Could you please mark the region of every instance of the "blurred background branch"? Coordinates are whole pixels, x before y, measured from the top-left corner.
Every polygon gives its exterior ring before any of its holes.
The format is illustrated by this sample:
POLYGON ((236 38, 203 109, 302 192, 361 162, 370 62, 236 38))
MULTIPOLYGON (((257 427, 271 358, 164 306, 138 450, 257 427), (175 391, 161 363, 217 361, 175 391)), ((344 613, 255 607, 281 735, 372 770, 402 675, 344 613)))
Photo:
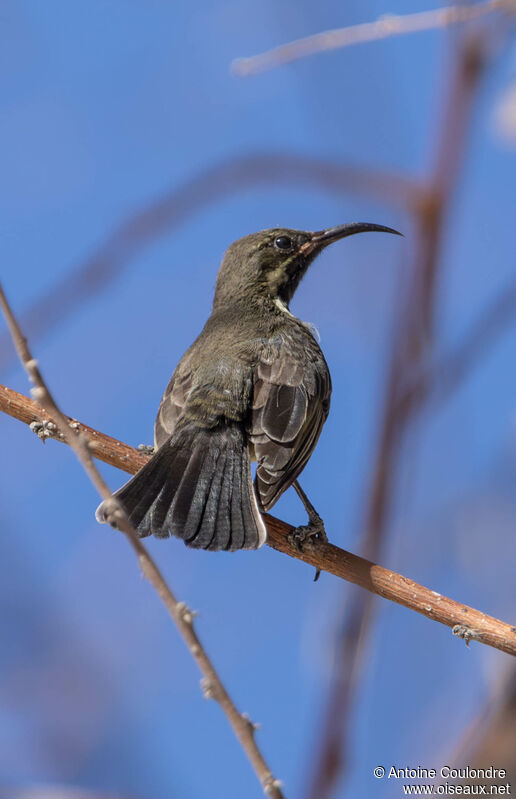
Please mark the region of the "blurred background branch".
MULTIPOLYGON (((418 200, 418 187, 400 175, 379 169, 341 165, 306 155, 296 155, 286 151, 257 153, 228 158, 204 170, 178 187, 173 188, 161 198, 133 214, 115 229, 93 255, 83 263, 69 270, 59 282, 52 286, 21 315, 21 322, 29 337, 40 340, 76 313, 84 305, 94 299, 120 277, 140 251, 151 244, 155 239, 175 229, 206 208, 251 186, 264 185, 290 186, 306 190, 311 188, 340 195, 344 193, 369 196, 390 205, 398 205, 406 209, 418 200)), ((0 374, 12 363, 13 355, 6 333, 0 335, 0 374)))
POLYGON ((236 59, 231 66, 235 74, 244 77, 256 74, 308 56, 349 46, 417 32, 439 29, 475 20, 495 12, 514 14, 516 10, 515 0, 485 0, 485 2, 469 4, 451 5, 427 11, 404 15, 385 14, 377 20, 308 36, 278 47, 256 56, 236 59))
POLYGON ((399 387, 402 397, 405 393, 420 395, 418 400, 408 398, 400 401, 415 405, 415 414, 426 407, 430 408, 449 399, 460 387, 512 325, 516 324, 516 279, 510 281, 504 287, 479 315, 461 341, 453 350, 443 356, 435 362, 435 358, 420 364, 421 374, 408 375, 406 387, 399 387))
MULTIPOLYGON (((484 708, 484 712, 479 714, 474 725, 468 730, 468 737, 467 744, 456 761, 458 765, 467 765, 479 769, 496 768, 506 770, 507 777, 502 780, 496 780, 495 784, 508 783, 512 787, 516 782, 516 671, 513 667, 508 669, 503 673, 494 693, 484 708)), ((476 779, 475 783, 483 781, 476 779)))

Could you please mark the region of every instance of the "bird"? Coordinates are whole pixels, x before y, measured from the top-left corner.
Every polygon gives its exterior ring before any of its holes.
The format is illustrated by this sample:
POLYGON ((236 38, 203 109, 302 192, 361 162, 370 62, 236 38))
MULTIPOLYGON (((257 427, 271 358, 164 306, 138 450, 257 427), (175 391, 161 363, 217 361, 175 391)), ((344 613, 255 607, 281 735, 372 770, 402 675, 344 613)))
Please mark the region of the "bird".
MULTIPOLYGON (((327 540, 323 522, 297 480, 314 450, 329 412, 332 386, 329 369, 312 326, 294 316, 288 307, 300 282, 315 258, 329 245, 348 236, 365 232, 402 233, 378 224, 354 222, 312 232, 277 227, 248 235, 232 243, 225 253, 217 277, 211 314, 199 336, 181 358, 161 399, 154 427, 154 453, 143 467, 114 494, 140 537, 177 537, 190 547, 209 550, 257 549, 267 541, 267 531, 263 516, 292 485, 305 505, 309 523, 293 529, 293 539, 300 548, 308 538, 327 540), (256 462, 254 482, 251 469, 256 462)), ((97 509, 96 520, 117 526, 112 504, 105 500, 97 509)))

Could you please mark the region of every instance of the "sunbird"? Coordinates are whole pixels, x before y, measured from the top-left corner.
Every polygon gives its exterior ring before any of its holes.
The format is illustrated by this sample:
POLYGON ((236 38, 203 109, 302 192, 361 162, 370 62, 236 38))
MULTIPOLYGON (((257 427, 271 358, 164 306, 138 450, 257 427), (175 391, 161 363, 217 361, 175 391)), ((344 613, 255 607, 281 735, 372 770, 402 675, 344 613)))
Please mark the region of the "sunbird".
MULTIPOLYGON (((350 223, 315 232, 276 228, 248 235, 234 242, 226 251, 217 277, 212 312, 199 336, 182 357, 162 397, 154 427, 155 451, 147 464, 115 494, 140 536, 179 537, 187 546, 211 550, 256 549, 264 544, 268 535, 261 513, 270 509, 289 486, 294 486, 308 512, 309 522, 293 531, 300 546, 307 538, 326 539, 324 524, 297 481, 314 449, 330 409, 331 383, 329 369, 312 327, 292 314, 288 306, 307 269, 319 253, 330 244, 353 234, 376 231, 402 235, 390 227, 367 223, 350 223), (257 462, 254 484, 250 463, 257 462)), ((96 513, 99 522, 112 521, 104 501, 96 513)))

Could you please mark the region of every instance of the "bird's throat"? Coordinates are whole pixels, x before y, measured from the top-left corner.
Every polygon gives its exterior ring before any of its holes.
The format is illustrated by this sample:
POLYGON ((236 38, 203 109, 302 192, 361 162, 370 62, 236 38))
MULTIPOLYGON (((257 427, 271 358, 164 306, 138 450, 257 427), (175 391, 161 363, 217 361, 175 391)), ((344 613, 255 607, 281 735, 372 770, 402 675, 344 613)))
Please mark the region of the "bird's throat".
POLYGON ((275 306, 283 313, 289 316, 289 317, 293 317, 294 316, 290 311, 287 305, 283 300, 278 297, 277 296, 274 300, 274 302, 275 306))

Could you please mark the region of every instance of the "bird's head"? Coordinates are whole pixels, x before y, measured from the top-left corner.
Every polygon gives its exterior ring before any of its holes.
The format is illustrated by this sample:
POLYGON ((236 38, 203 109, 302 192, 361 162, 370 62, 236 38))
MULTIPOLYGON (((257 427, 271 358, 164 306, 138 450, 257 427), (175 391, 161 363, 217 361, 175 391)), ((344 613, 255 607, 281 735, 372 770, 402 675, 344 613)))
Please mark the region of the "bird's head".
POLYGON ((377 231, 401 235, 398 231, 388 227, 369 223, 350 223, 321 231, 311 232, 278 228, 266 230, 245 236, 231 244, 225 254, 217 279, 214 302, 214 307, 221 307, 238 300, 244 300, 252 296, 268 297, 288 305, 300 281, 311 263, 320 252, 331 243, 356 233, 377 231))

